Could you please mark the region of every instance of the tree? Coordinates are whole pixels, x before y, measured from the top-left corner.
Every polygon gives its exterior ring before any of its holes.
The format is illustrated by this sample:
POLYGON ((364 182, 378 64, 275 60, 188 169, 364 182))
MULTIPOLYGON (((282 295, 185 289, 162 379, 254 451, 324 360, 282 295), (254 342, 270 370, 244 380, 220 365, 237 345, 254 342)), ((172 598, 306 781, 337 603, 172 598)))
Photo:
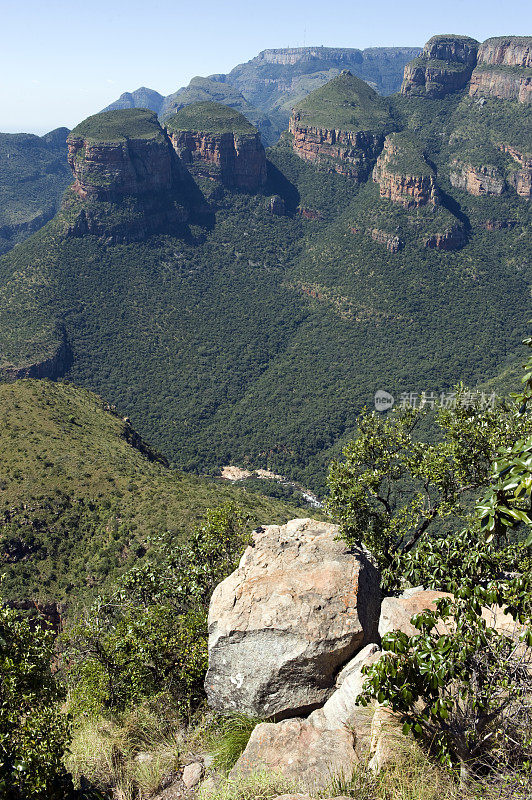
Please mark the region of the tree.
POLYGON ((235 567, 249 539, 249 518, 235 505, 231 503, 207 511, 205 524, 191 532, 188 541, 169 546, 160 544, 165 556, 159 563, 148 562, 127 572, 110 595, 98 598, 65 633, 63 657, 73 705, 86 712, 96 713, 106 709, 122 710, 149 696, 164 692, 170 695, 182 713, 187 714, 204 696, 203 683, 207 665, 207 609, 212 591, 235 567))
MULTIPOLYGON (((532 471, 532 450, 529 436, 501 449, 492 469, 492 483, 476 510, 478 525, 462 532, 460 545, 456 548, 452 533, 438 540, 436 546, 424 543, 417 564, 429 553, 428 571, 452 565, 447 585, 454 595, 440 599, 435 609, 415 615, 411 621, 419 633, 409 637, 404 632, 395 631, 383 637, 384 656, 369 670, 361 701, 367 704, 372 698, 386 704, 401 715, 405 733, 414 732, 445 764, 459 764, 464 779, 471 771, 504 765, 531 770, 532 761, 532 575, 529 567, 521 574, 502 577, 496 574, 497 550, 508 543, 510 529, 517 525, 531 529, 530 502, 532 471), (495 617, 498 608, 511 614, 516 623, 513 631, 497 629, 495 617), (465 556, 461 567, 456 554, 461 552, 465 556)), ((522 422, 532 395, 532 371, 528 369, 524 379, 526 385, 523 394, 516 396, 519 403, 516 419, 522 422)), ((529 551, 532 537, 528 536, 522 548, 529 551)))
MULTIPOLYGON (((389 589, 398 588, 404 564, 409 562, 420 547, 429 546, 429 536, 443 535, 466 522, 473 508, 476 493, 488 483, 494 455, 498 448, 508 446, 531 429, 530 419, 515 414, 515 404, 503 402, 496 406, 481 407, 471 401, 471 393, 459 386, 456 395, 456 408, 438 408, 431 419, 427 411, 419 409, 398 410, 388 415, 364 412, 359 419, 357 438, 343 449, 343 460, 332 462, 328 480, 330 492, 328 502, 329 512, 340 521, 342 537, 349 543, 363 543, 374 554, 383 572, 383 585, 389 589), (422 440, 422 432, 429 423, 430 441, 422 440)), ((431 565, 427 563, 426 576, 430 579, 431 565)))
POLYGON ((34 629, 14 611, 4 607, 0 609, 0 795, 7 800, 64 800, 74 788, 63 766, 62 759, 70 737, 70 720, 60 707, 63 696, 52 674, 50 666, 53 653, 54 633, 37 625, 34 629))

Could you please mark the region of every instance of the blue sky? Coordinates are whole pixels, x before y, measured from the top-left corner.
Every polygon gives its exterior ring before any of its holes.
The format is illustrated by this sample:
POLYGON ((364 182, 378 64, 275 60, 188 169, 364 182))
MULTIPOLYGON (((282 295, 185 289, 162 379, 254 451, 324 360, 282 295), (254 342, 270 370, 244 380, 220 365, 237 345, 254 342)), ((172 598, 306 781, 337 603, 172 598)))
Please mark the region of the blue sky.
POLYGON ((498 34, 531 34, 532 4, 523 0, 441 0, 437 3, 418 0, 345 1, 307 0, 264 0, 260 3, 243 1, 181 0, 77 0, 0 0, 0 131, 24 131, 42 133, 59 126, 71 127, 124 93, 144 85, 167 94, 188 83, 192 76, 229 71, 235 64, 248 60, 264 48, 310 45, 357 47, 421 45, 435 33, 462 33, 482 40, 498 34))

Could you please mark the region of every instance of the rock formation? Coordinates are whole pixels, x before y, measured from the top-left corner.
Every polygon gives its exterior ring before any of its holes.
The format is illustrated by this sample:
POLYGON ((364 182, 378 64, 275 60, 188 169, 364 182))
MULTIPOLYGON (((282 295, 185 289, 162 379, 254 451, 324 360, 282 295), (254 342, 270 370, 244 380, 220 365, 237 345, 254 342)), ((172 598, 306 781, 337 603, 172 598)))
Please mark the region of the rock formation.
POLYGON ((401 93, 407 95, 423 95, 433 98, 440 98, 450 93, 461 90, 467 85, 476 62, 479 43, 475 40, 465 36, 447 35, 439 35, 431 38, 426 44, 421 55, 416 58, 405 67, 401 93))
POLYGON ((487 165, 476 167, 469 163, 465 163, 456 158, 451 161, 449 177, 451 185, 468 193, 477 196, 491 195, 498 196, 503 193, 505 185, 504 177, 498 168, 491 165, 487 165))
POLYGON ((254 532, 254 545, 247 549, 237 570, 217 587, 212 597, 209 613, 209 668, 205 683, 208 699, 212 707, 221 711, 237 710, 265 717, 296 714, 322 704, 333 690, 338 670, 367 642, 376 641, 379 607, 379 574, 364 550, 350 550, 337 538, 338 526, 307 519, 295 519, 283 526, 271 525, 254 532))
POLYGON ((484 42, 479 49, 477 66, 473 72, 470 83, 469 94, 474 97, 492 97, 508 100, 516 100, 520 103, 527 104, 532 102, 532 37, 495 37, 484 42))
POLYGON ((441 232, 437 232, 425 238, 423 242, 424 247, 431 249, 445 250, 447 251, 461 249, 467 242, 467 236, 463 227, 457 222, 441 232))
POLYGON ((439 199, 434 172, 425 160, 420 146, 410 134, 402 133, 393 133, 386 137, 383 150, 378 158, 373 173, 373 181, 379 184, 380 196, 406 208, 417 208, 424 205, 438 203, 439 199))
POLYGON ((370 87, 346 70, 325 86, 315 91, 295 108, 290 119, 289 127, 294 152, 302 159, 313 163, 321 169, 346 176, 358 182, 364 181, 368 176, 383 145, 385 134, 394 128, 386 102, 370 87))
POLYGON ((390 253, 396 253, 404 248, 404 242, 398 235, 390 233, 380 229, 373 228, 369 228, 365 231, 372 239, 380 244, 383 244, 390 253))
POLYGON ((70 365, 71 361, 71 352, 67 341, 66 332, 62 325, 57 325, 55 334, 52 338, 55 342, 49 355, 29 363, 13 365, 9 363, 0 364, 0 381, 13 381, 24 378, 55 379, 64 374, 70 365))
POLYGON ((507 183, 511 185, 516 191, 519 196, 529 200, 532 196, 532 154, 522 152, 516 148, 508 145, 499 145, 501 151, 510 155, 521 168, 516 170, 509 171, 506 177, 507 183))
POLYGON ((112 241, 128 241, 142 238, 151 233, 175 229, 188 218, 190 209, 198 200, 194 185, 175 153, 168 138, 160 126, 154 113, 139 108, 105 112, 89 118, 74 129, 68 137, 68 158, 75 180, 66 198, 63 209, 68 222, 66 234, 78 236, 88 233, 105 236, 112 241), (113 204, 112 209, 104 204, 113 204))
POLYGON ((249 191, 256 191, 265 183, 267 174, 265 152, 258 131, 237 111, 221 104, 209 102, 202 102, 186 106, 165 122, 174 150, 195 175, 222 180, 223 185, 249 191))
POLYGON ((306 788, 325 788, 333 776, 349 776, 357 764, 368 754, 371 738, 371 715, 356 704, 365 679, 363 668, 371 666, 382 655, 378 645, 370 644, 359 653, 344 669, 339 676, 336 690, 322 708, 315 710, 307 719, 297 718, 288 719, 278 723, 261 723, 254 729, 247 746, 231 773, 234 777, 251 773, 262 767, 296 780, 306 788))

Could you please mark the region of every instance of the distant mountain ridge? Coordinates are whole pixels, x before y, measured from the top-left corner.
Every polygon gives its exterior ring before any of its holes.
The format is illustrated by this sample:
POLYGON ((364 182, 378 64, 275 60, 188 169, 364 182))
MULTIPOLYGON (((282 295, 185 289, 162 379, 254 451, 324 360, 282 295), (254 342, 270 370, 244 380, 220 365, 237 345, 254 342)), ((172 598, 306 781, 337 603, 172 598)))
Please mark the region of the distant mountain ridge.
POLYGON ((162 120, 189 103, 210 100, 228 105, 246 116, 260 131, 265 144, 273 144, 287 126, 292 106, 314 90, 325 84, 344 69, 348 69, 356 76, 368 82, 381 94, 387 95, 399 90, 406 64, 421 53, 420 47, 372 48, 368 49, 320 47, 299 47, 293 48, 266 49, 248 62, 237 65, 227 74, 214 74, 207 77, 196 76, 188 85, 165 97, 153 90, 142 87, 130 93, 126 92, 115 102, 106 107, 104 111, 136 107, 148 108, 158 114, 162 120))

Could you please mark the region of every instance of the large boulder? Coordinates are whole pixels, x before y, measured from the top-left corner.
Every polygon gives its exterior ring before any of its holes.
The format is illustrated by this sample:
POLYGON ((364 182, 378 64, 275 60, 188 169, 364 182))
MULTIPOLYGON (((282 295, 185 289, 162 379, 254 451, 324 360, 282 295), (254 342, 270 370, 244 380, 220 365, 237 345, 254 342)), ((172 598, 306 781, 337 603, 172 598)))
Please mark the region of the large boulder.
POLYGON ((350 778, 356 766, 368 754, 372 733, 371 724, 372 712, 356 705, 365 678, 363 668, 372 664, 382 655, 377 645, 369 644, 351 660, 338 677, 336 690, 322 708, 313 711, 307 719, 297 718, 284 720, 277 723, 261 723, 255 728, 243 753, 232 771, 232 777, 251 774, 258 770, 265 769, 289 779, 297 780, 302 787, 314 790, 326 788, 334 775, 350 778))
POLYGON ((425 590, 422 586, 406 590, 400 597, 387 597, 383 599, 378 631, 381 638, 386 634, 398 630, 412 636, 420 632, 410 622, 411 618, 416 614, 426 610, 436 610, 436 604, 439 599, 452 596, 444 592, 433 590, 425 590))
MULTIPOLYGON (((410 636, 416 635, 420 632, 413 626, 410 620, 416 614, 426 610, 436 610, 436 604, 439 599, 447 597, 452 598, 451 594, 421 587, 406 590, 400 597, 387 597, 383 599, 378 631, 381 638, 387 633, 398 630, 403 632, 410 636)), ((516 621, 499 606, 493 605, 482 610, 482 616, 486 623, 499 633, 507 636, 516 637, 521 633, 522 628, 516 621)), ((445 625, 440 621, 436 627, 437 632, 441 635, 452 632, 453 628, 452 623, 445 625)))
POLYGON ((215 589, 209 611, 209 667, 205 683, 209 704, 218 711, 238 711, 265 717, 296 716, 324 703, 333 690, 338 670, 365 644, 376 640, 380 604, 379 573, 366 550, 359 548, 349 548, 338 537, 338 526, 309 519, 295 519, 282 526, 272 525, 254 531, 254 544, 245 551, 237 570, 215 589))

